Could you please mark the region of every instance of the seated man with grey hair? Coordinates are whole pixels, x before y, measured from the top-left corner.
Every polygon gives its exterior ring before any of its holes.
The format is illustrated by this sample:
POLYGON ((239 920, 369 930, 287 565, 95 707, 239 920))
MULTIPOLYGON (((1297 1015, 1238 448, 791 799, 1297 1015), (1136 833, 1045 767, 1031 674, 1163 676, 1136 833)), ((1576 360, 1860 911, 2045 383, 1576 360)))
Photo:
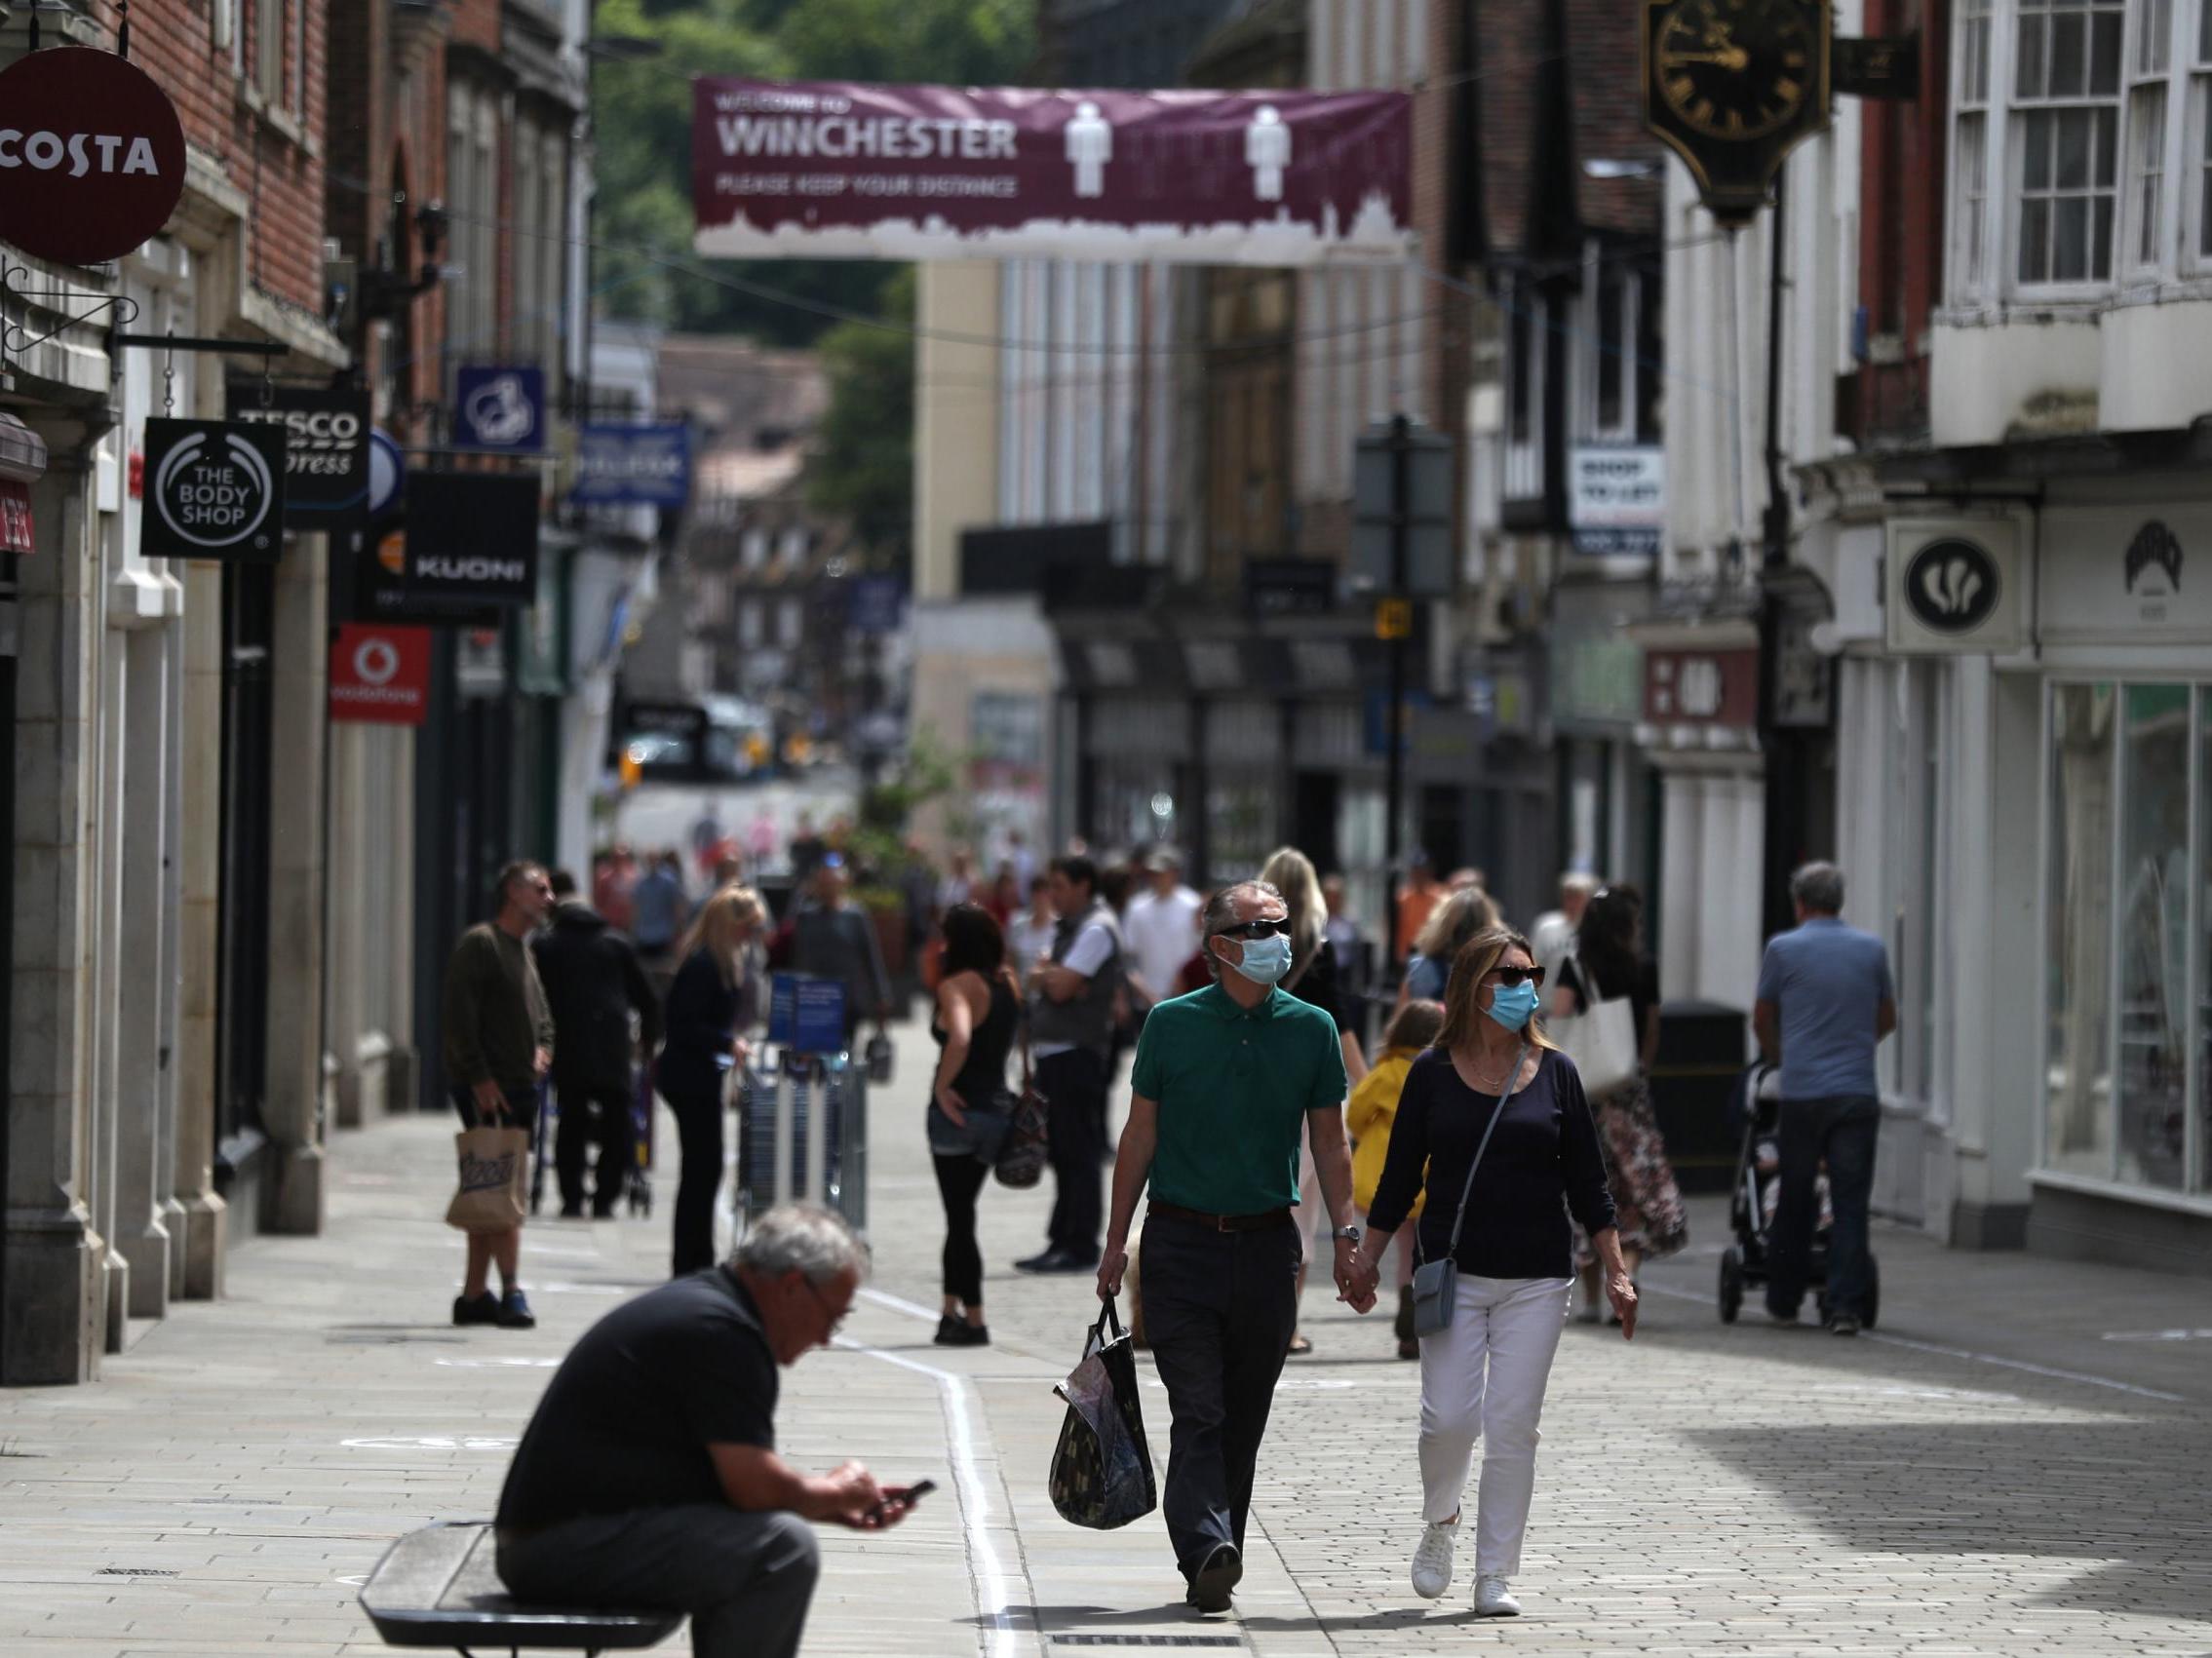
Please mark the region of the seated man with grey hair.
POLYGON ((519 1598, 543 1603, 680 1609, 690 1615, 697 1658, 778 1658, 796 1653, 820 1565, 813 1521, 871 1530, 898 1523, 911 1504, 904 1488, 881 1487, 857 1461, 816 1477, 792 1468, 773 1449, 779 1369, 834 1338, 868 1269, 867 1248, 840 1217, 815 1205, 782 1205, 755 1221, 728 1262, 677 1280, 621 1305, 583 1334, 556 1373, 519 1446, 496 1513, 498 1573, 519 1598))
POLYGON ((1758 984, 1753 1023, 1762 1051, 1781 1068, 1778 1137, 1780 1193, 1771 1231, 1767 1305, 1774 1322, 1795 1325, 1805 1287, 1817 1212, 1814 1180, 1825 1163, 1833 1217, 1826 1289, 1826 1318, 1831 1332, 1846 1336, 1858 1333, 1872 1279, 1867 1229, 1881 1112, 1874 1057, 1880 1042, 1897 1027, 1895 993, 1885 948, 1879 937, 1841 922, 1845 878, 1835 865, 1818 861, 1800 868, 1790 880, 1798 927, 1768 941, 1758 984))

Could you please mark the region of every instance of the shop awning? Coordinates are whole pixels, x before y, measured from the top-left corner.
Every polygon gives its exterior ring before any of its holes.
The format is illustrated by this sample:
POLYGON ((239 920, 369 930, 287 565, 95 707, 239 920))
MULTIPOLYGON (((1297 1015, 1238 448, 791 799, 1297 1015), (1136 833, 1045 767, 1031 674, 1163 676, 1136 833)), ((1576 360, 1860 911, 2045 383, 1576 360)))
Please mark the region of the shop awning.
POLYGON ((0 410, 0 480, 27 484, 39 481, 47 470, 48 452, 45 441, 14 415, 0 410))

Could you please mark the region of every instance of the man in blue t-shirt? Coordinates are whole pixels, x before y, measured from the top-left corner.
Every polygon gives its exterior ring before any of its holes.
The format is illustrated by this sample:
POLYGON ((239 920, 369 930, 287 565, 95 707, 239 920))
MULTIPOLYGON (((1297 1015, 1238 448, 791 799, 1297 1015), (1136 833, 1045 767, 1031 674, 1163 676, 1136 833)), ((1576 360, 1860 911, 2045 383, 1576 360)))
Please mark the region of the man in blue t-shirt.
POLYGON ((1775 1321, 1794 1325, 1805 1287, 1816 1214, 1815 1177, 1825 1160, 1833 1217, 1828 1269, 1827 1314, 1830 1330, 1843 1336, 1858 1333, 1870 1280, 1868 1215, 1880 1116, 1874 1056, 1879 1043, 1897 1027, 1895 993, 1885 949, 1878 937, 1841 923, 1845 880, 1835 865, 1815 862, 1795 871, 1791 887, 1799 927, 1768 942, 1759 981, 1753 1025, 1764 1054, 1780 1066, 1780 1192, 1770 1236, 1767 1306, 1775 1321))
POLYGON ((757 1219, 729 1262, 679 1279, 621 1305, 584 1334, 558 1369, 517 1450, 494 1521, 499 1576, 520 1599, 557 1605, 632 1605, 688 1612, 695 1658, 790 1658, 797 1652, 819 1567, 813 1522, 872 1531, 898 1523, 912 1505, 907 1488, 880 1486, 858 1461, 824 1476, 804 1475, 777 1454, 773 1422, 780 1368, 832 1341, 867 1271, 866 1248, 838 1216, 812 1205, 784 1205, 757 1219))

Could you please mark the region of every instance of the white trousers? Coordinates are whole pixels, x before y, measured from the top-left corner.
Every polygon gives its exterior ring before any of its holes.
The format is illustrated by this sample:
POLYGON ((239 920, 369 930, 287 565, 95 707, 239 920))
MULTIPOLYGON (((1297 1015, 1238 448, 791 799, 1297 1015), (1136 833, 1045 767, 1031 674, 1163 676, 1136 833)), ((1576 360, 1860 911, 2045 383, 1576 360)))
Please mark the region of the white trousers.
POLYGON ((1458 1515, 1478 1438, 1484 1450, 1477 1508, 1476 1572, 1510 1576, 1517 1571, 1532 1498, 1540 1411, 1549 1374, 1570 1304, 1573 1279, 1496 1279, 1459 1274, 1455 1318, 1444 1330, 1420 1337, 1421 1397, 1418 1455, 1424 1486, 1423 1521, 1440 1524, 1458 1515))

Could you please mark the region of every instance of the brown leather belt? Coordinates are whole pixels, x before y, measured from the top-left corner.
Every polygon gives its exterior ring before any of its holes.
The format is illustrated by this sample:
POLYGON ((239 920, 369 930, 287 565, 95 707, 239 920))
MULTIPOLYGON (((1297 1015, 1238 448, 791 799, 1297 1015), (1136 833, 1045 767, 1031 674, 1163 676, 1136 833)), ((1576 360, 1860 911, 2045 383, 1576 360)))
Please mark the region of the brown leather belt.
POLYGON ((1209 1229, 1224 1233, 1248 1232, 1290 1223, 1293 1212, 1289 1207, 1256 1214, 1232 1215, 1212 1215, 1152 1199, 1147 1206, 1147 1215, 1160 1215, 1195 1222, 1209 1229))

